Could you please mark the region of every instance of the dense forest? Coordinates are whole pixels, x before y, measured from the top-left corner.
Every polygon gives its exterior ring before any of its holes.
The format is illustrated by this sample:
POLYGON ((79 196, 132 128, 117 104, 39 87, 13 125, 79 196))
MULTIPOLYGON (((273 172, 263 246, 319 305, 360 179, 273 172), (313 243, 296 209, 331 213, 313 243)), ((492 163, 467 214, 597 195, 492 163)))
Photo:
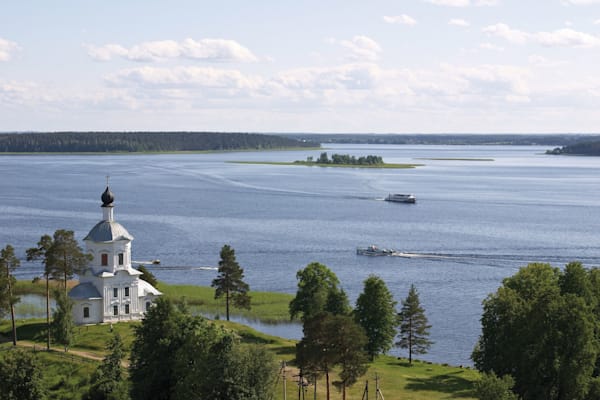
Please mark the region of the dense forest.
POLYGON ((318 142, 313 142, 286 137, 271 135, 244 133, 193 132, 55 132, 51 133, 10 133, 0 134, 0 152, 97 152, 158 152, 181 151, 215 151, 249 149, 277 149, 295 147, 319 147, 318 142))
POLYGON ((600 140, 596 141, 587 141, 573 144, 566 146, 554 148, 553 150, 549 150, 545 153, 549 154, 560 155, 560 154, 579 155, 600 156, 600 140))
POLYGON ((583 140, 587 141, 600 139, 600 137, 580 134, 449 134, 335 134, 326 134, 299 133, 295 134, 282 134, 282 136, 303 140, 316 141, 323 143, 381 144, 414 144, 437 145, 533 145, 564 146, 577 143, 583 140))

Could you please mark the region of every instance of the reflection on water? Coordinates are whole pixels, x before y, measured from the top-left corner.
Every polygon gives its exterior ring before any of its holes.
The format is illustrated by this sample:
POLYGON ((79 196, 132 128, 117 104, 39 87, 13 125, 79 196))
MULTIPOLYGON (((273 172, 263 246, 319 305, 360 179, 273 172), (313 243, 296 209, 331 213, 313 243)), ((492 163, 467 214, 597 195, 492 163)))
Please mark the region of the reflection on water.
MULTIPOLYGON (((46 318, 46 297, 35 294, 25 294, 19 296, 20 302, 15 305, 15 319, 46 318)), ((55 301, 51 298, 50 302, 51 312, 52 313, 56 305, 55 301)), ((9 315, 4 318, 10 318, 10 315, 9 315)))
POLYGON ((260 332, 273 336, 289 339, 300 340, 302 337, 302 327, 300 323, 292 322, 266 323, 257 320, 249 319, 243 317, 230 315, 230 320, 239 323, 246 325, 260 332))

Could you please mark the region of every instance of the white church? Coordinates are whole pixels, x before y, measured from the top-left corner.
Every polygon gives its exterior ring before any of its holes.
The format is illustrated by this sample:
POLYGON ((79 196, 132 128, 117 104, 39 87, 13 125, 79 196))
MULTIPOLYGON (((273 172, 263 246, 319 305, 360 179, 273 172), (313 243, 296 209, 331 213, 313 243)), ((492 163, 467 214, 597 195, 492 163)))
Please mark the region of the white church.
POLYGON ((147 282, 139 278, 142 273, 132 267, 131 250, 131 242, 133 238, 123 226, 114 220, 113 209, 114 195, 107 186, 101 197, 102 203, 103 219, 95 225, 84 239, 87 251, 94 257, 88 267, 80 276, 80 283, 69 292, 70 298, 74 301, 73 310, 74 321, 78 324, 112 323, 123 321, 140 320, 156 298, 162 294, 147 282))

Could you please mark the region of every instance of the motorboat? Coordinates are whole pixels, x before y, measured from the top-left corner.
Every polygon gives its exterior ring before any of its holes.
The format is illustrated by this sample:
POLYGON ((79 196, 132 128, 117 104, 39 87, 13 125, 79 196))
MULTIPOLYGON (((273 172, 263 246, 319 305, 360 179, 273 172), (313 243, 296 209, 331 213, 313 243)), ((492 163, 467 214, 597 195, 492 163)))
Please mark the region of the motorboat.
POLYGON ((376 256, 389 256, 397 254, 398 253, 394 250, 390 249, 380 248, 375 245, 370 245, 370 246, 362 248, 360 247, 356 249, 356 251, 357 255, 376 256))
POLYGON ((412 194, 389 194, 385 199, 385 201, 395 202, 406 203, 415 203, 416 201, 416 197, 412 194))

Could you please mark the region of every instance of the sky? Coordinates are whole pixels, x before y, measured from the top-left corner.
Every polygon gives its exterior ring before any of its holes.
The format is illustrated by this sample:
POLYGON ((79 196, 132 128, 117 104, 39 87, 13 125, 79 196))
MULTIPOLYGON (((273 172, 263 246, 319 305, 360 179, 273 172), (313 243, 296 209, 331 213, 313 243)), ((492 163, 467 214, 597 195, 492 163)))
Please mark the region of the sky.
POLYGON ((252 1, 154 0, 3 0, 0 9, 0 131, 47 131, 70 130, 98 131, 169 130, 258 132, 399 133, 600 133, 600 0, 256 0, 252 1))

